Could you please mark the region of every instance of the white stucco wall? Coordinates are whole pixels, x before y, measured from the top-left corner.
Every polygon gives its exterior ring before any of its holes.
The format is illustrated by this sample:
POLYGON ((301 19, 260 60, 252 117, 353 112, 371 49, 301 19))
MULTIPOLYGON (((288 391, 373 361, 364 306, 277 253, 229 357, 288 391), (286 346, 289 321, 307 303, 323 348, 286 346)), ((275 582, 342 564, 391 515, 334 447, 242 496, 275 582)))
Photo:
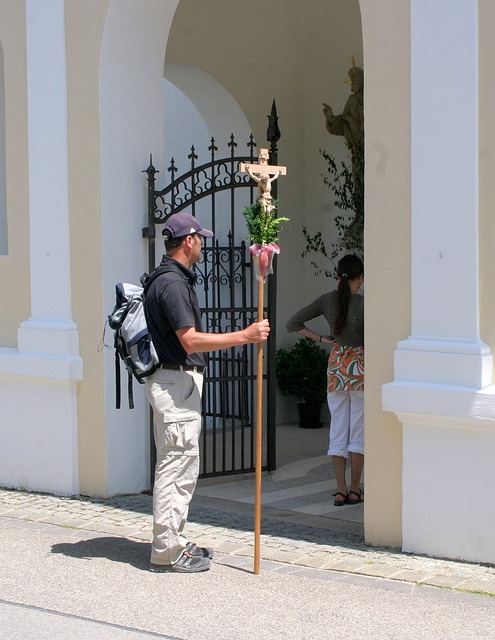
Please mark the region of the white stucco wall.
POLYGON ((247 140, 252 130, 242 109, 234 98, 215 78, 198 68, 183 64, 166 63, 164 67, 165 83, 170 83, 182 94, 182 98, 172 94, 170 86, 165 93, 165 137, 166 149, 171 146, 174 153, 166 152, 165 160, 181 151, 186 158, 193 143, 198 150, 203 143, 205 150, 210 145, 212 136, 217 142, 228 141, 233 132, 239 142, 247 140), (202 126, 198 124, 198 115, 201 120, 202 126))
POLYGON ((493 506, 489 488, 492 484, 493 454, 495 447, 495 425, 493 421, 474 424, 470 421, 458 422, 453 418, 445 418, 434 421, 428 418, 423 425, 417 418, 404 418, 404 490, 403 513, 403 549, 409 552, 424 553, 433 556, 492 563, 495 558, 492 530, 494 525, 493 506), (438 491, 444 495, 441 500, 425 499, 432 491, 432 478, 436 478, 438 491), (481 497, 477 499, 476 488, 481 497))
POLYGON ((26 1, 28 111, 31 315, 18 329, 18 349, 0 348, 0 404, 2 408, 0 427, 0 484, 67 494, 78 493, 77 422, 76 383, 82 379, 82 360, 79 355, 78 330, 72 318, 71 297, 68 188, 66 59, 65 54, 65 16, 63 0, 50 0, 42 6, 33 0, 26 1))
POLYGON ((188 156, 191 152, 191 140, 195 141, 195 148, 207 149, 210 139, 209 133, 201 114, 195 106, 175 84, 165 78, 163 95, 164 109, 164 161, 167 166, 172 157, 180 170, 185 168, 188 156), (187 129, 192 137, 188 141, 183 133, 187 129))
POLYGON ((4 58, 2 45, 0 41, 0 256, 4 256, 8 254, 8 229, 7 208, 6 185, 6 156, 5 119, 5 94, 4 71, 4 58))
POLYGON ((495 389, 492 385, 493 364, 490 349, 480 338, 479 278, 478 141, 479 114, 478 91, 478 0, 454 0, 447 20, 444 3, 421 0, 411 0, 412 193, 412 336, 398 343, 395 355, 395 382, 383 387, 383 408, 395 412, 404 424, 403 471, 403 546, 404 550, 464 559, 493 562, 495 558, 495 541, 491 533, 495 525, 495 501, 490 495, 483 503, 477 498, 481 487, 489 485, 488 477, 493 477, 493 459, 495 439, 495 389), (462 504, 463 518, 456 516, 462 504))
MULTIPOLYGON (((111 310, 115 301, 115 284, 120 281, 137 282, 142 273, 148 270, 146 240, 140 240, 141 230, 147 224, 146 201, 146 175, 140 173, 148 167, 150 152, 157 168, 163 166, 163 70, 166 41, 177 3, 173 0, 165 3, 158 0, 120 0, 112 2, 108 15, 102 45, 100 86, 101 167, 104 308, 111 310)), ((107 453, 107 477, 108 493, 137 492, 149 486, 149 442, 148 409, 142 386, 134 385, 136 408, 132 411, 125 408, 126 394, 124 390, 124 409, 115 410, 115 377, 113 354, 107 350, 105 362, 107 453)))

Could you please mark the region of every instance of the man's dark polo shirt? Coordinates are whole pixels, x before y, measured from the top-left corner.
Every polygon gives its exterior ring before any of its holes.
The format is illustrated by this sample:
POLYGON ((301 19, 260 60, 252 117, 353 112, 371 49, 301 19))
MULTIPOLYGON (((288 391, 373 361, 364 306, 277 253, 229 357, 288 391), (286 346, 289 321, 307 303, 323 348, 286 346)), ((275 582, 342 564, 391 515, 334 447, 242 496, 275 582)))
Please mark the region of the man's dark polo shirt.
POLYGON ((195 327, 196 331, 203 332, 199 304, 194 286, 195 276, 194 272, 170 257, 164 255, 159 267, 167 266, 170 271, 158 276, 151 284, 145 298, 145 309, 149 330, 162 365, 170 364, 194 366, 202 366, 206 365, 205 354, 199 353, 187 354, 183 348, 175 332, 180 328, 189 327, 195 327))

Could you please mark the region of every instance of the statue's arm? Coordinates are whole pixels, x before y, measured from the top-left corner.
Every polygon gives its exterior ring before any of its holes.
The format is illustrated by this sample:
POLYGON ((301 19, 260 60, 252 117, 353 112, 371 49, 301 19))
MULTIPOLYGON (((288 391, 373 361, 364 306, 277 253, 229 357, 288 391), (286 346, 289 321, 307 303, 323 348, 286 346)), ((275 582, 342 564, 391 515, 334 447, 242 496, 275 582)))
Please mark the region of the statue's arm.
POLYGON ((329 121, 327 118, 326 122, 326 128, 330 134, 334 135, 345 136, 345 129, 344 124, 345 120, 340 116, 335 116, 329 121))
POLYGON ((336 135, 344 135, 344 120, 342 115, 334 115, 331 107, 327 104, 323 102, 323 111, 325 118, 327 131, 331 134, 336 135))
POLYGON ((249 175, 254 181, 259 182, 260 182, 261 177, 255 176, 247 166, 246 169, 246 170, 249 175))
POLYGON ((323 111, 325 118, 327 122, 332 121, 336 118, 333 114, 333 111, 330 105, 326 104, 327 103, 322 103, 323 105, 323 111))

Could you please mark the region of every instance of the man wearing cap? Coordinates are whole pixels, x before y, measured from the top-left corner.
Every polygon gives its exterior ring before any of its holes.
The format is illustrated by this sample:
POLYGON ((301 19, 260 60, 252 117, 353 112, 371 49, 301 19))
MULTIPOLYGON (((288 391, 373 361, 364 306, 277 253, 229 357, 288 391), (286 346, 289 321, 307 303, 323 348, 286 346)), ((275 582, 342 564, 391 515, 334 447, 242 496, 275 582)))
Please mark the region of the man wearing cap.
POLYGON ((168 270, 153 281, 146 295, 145 308, 149 329, 160 360, 160 366, 155 373, 146 379, 146 391, 154 414, 154 433, 157 455, 153 501, 153 537, 150 570, 157 572, 165 571, 194 572, 209 570, 213 549, 199 547, 185 538, 183 532, 199 471, 199 439, 201 427, 201 399, 206 352, 266 341, 270 330, 268 320, 254 323, 239 331, 224 333, 207 333, 203 331, 199 306, 194 286, 195 276, 192 266, 200 259, 203 237, 213 237, 213 232, 203 228, 197 219, 189 213, 180 212, 169 217, 163 231, 166 252, 160 265, 168 270))

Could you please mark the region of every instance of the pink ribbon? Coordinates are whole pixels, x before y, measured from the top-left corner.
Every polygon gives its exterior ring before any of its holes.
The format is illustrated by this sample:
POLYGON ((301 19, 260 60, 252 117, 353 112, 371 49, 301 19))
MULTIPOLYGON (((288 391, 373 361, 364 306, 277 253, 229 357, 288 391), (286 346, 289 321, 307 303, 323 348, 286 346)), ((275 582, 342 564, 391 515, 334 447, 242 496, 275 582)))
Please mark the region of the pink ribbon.
POLYGON ((270 243, 265 245, 255 244, 250 246, 250 253, 252 254, 255 267, 256 279, 265 281, 266 276, 273 273, 272 262, 273 264, 273 256, 280 253, 280 247, 275 243, 270 243))

